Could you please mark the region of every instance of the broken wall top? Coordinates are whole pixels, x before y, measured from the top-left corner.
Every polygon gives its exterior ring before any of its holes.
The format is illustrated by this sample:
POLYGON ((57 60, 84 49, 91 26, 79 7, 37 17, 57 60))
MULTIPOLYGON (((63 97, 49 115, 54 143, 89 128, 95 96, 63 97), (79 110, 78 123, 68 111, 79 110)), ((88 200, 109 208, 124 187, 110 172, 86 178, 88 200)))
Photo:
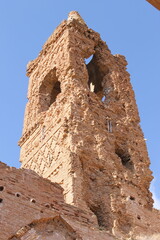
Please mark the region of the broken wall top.
POLYGON ((159 10, 160 10, 160 0, 146 0, 153 5, 153 6, 159 10))

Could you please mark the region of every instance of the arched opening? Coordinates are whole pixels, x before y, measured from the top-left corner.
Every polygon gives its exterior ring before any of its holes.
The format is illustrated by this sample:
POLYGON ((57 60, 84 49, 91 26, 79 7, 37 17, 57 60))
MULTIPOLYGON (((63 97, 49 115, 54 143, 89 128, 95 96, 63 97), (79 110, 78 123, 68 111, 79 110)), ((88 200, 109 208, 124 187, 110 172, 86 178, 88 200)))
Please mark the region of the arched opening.
POLYGON ((57 77, 56 76, 56 70, 54 69, 52 69, 46 76, 43 81, 40 87, 39 92, 39 96, 40 112, 45 111, 47 111, 52 104, 54 102, 55 102, 58 95, 61 91, 60 82, 59 82, 57 77))
POLYGON ((85 60, 89 78, 88 80, 88 84, 90 91, 95 93, 103 103, 105 100, 105 95, 104 90, 102 85, 103 79, 106 74, 106 72, 104 73, 105 72, 101 69, 99 61, 97 57, 96 58, 96 53, 95 55, 91 55, 88 59, 85 60))
MULTIPOLYGON (((102 83, 103 77, 101 72, 100 72, 95 60, 95 59, 94 55, 92 59, 87 65, 87 67, 89 78, 88 83, 90 90, 98 95, 104 95, 103 94, 103 90, 102 83)), ((104 96, 100 96, 102 97, 104 96)))

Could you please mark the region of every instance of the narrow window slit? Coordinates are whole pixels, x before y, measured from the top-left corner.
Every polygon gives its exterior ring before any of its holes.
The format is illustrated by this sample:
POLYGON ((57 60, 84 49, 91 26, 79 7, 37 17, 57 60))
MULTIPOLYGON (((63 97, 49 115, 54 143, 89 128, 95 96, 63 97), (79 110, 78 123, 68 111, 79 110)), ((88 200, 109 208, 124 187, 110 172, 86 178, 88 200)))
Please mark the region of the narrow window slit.
POLYGON ((111 120, 108 120, 107 123, 108 132, 112 133, 112 124, 111 120))

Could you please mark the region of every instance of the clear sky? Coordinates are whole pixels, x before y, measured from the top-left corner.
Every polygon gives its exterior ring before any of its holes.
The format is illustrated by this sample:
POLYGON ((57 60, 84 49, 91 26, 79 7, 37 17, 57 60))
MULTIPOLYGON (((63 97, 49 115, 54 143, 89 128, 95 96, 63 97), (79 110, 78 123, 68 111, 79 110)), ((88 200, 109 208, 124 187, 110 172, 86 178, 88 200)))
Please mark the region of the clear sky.
POLYGON ((160 90, 160 11, 157 10, 145 0, 82 0, 78 1, 74 0, 28 0, 24 1, 20 0, 0 0, 0 81, 1 85, 0 102, 0 108, 1 112, 0 119, 0 161, 4 162, 11 166, 19 167, 19 149, 17 142, 21 136, 25 106, 27 101, 26 97, 28 84, 28 79, 25 75, 27 62, 36 58, 44 43, 61 21, 67 18, 68 13, 73 10, 78 11, 89 27, 100 33, 102 38, 108 45, 113 54, 121 54, 126 56, 128 63, 128 70, 131 75, 131 80, 135 93, 141 119, 141 125, 147 142, 148 150, 151 162, 151 169, 155 178, 151 187, 156 202, 155 206, 160 208, 160 167, 159 163, 160 151, 160 112, 159 108, 160 90))

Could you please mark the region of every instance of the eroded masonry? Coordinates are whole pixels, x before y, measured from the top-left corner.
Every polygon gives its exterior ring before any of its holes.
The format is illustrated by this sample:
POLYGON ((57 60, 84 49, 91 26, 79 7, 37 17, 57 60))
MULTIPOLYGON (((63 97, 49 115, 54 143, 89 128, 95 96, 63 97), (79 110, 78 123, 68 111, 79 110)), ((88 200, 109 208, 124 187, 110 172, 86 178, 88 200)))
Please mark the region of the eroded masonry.
MULTIPOLYGON (((40 177, 41 181, 48 181, 43 178, 59 184, 64 190, 60 198, 56 197, 58 206, 56 210, 50 201, 44 218, 42 215, 44 211, 40 208, 41 213, 31 213, 32 221, 39 221, 27 226, 23 234, 15 235, 9 239, 31 239, 26 236, 39 236, 34 239, 43 239, 41 229, 46 229, 46 225, 52 230, 51 239, 132 239, 145 239, 140 237, 160 234, 160 215, 158 210, 153 209, 153 201, 149 188, 152 177, 149 167, 150 163, 143 134, 139 124, 140 120, 130 80, 129 74, 126 70, 127 63, 124 56, 118 55, 112 55, 105 42, 101 40, 100 35, 88 27, 84 21, 77 12, 70 12, 68 19, 60 24, 44 45, 42 50, 37 58, 28 64, 27 76, 29 76, 28 101, 25 113, 23 135, 19 142, 21 149, 20 160, 23 168, 35 171, 40 177), (60 235, 62 224, 64 228, 64 236, 60 235), (83 221, 79 211, 83 211, 83 217, 87 220, 83 221), (53 210, 58 212, 58 216, 54 214, 53 219, 53 210), (90 62, 86 64, 87 58, 91 58, 90 62), (66 214, 63 208, 69 209, 66 214)), ((19 228, 31 223, 31 219, 27 221, 22 218, 17 228, 15 227, 15 234, 19 228)), ((48 199, 53 199, 52 191, 42 188, 49 195, 48 199)), ((40 196, 38 190, 34 190, 36 195, 40 196)), ((28 170, 16 170, 20 171, 30 171, 28 170)))

